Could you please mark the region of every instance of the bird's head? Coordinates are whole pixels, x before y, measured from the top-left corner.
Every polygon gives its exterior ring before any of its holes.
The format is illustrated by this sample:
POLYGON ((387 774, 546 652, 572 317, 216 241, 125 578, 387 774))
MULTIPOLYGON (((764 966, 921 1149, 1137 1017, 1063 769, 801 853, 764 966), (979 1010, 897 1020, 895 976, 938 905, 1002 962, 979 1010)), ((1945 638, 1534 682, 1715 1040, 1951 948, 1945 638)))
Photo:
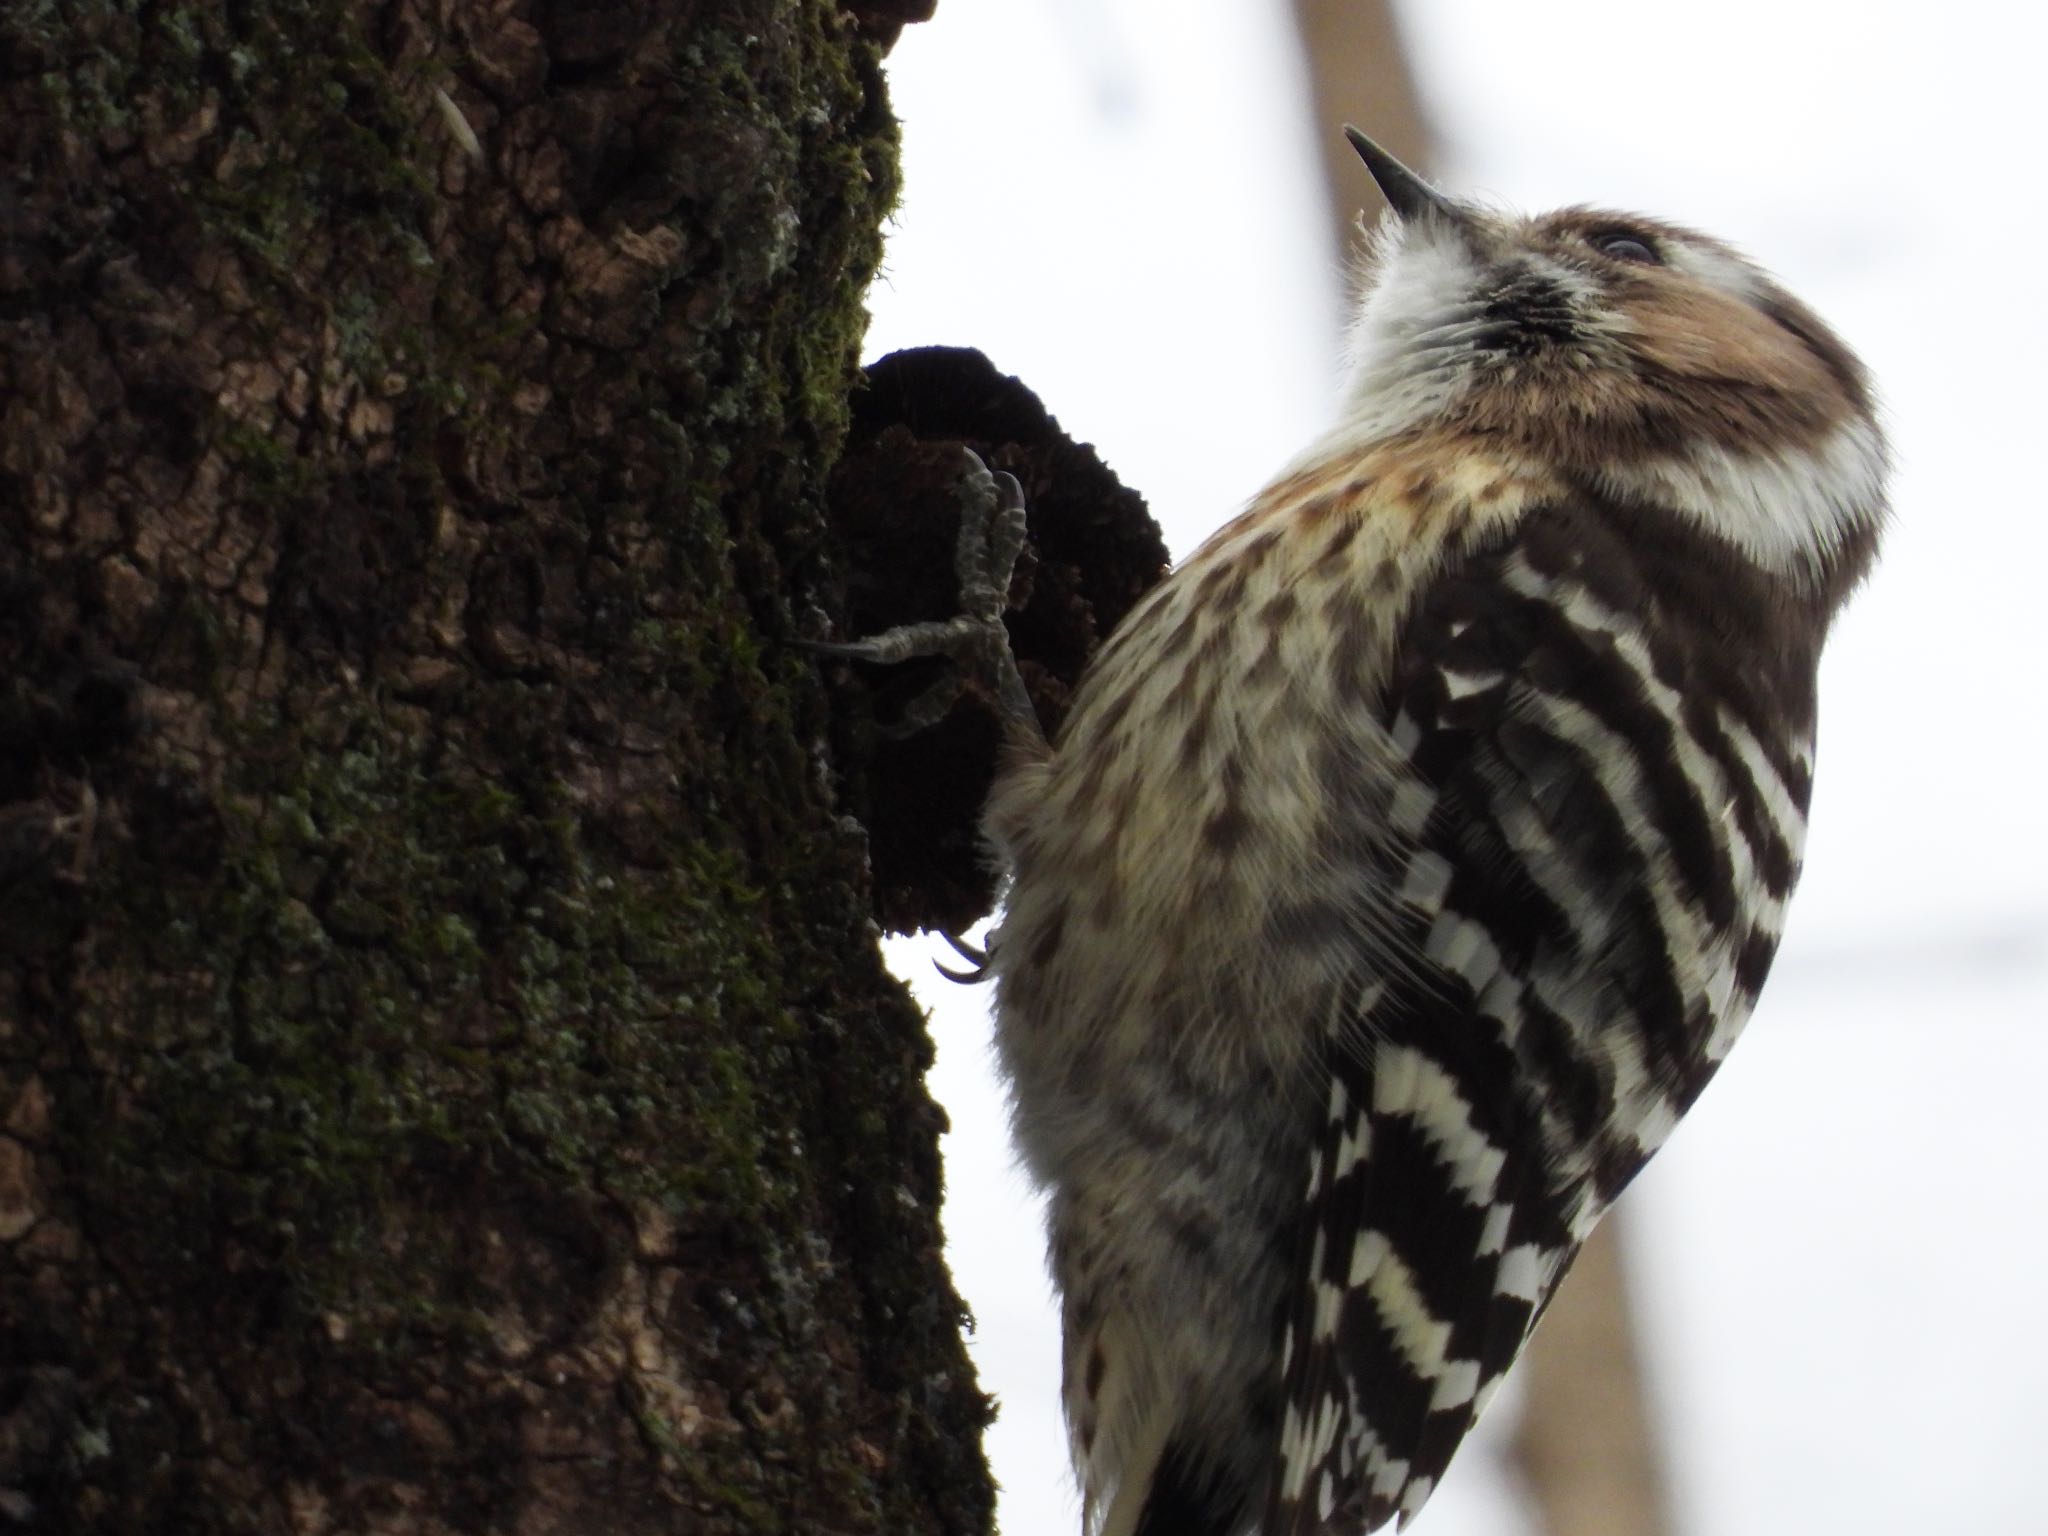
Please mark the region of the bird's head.
POLYGON ((1347 132, 1390 205, 1371 240, 1352 337, 1346 426, 1361 437, 1446 432, 1525 456, 1615 501, 1645 501, 1687 514, 1770 568, 1851 583, 1867 563, 1882 516, 1886 453, 1866 372, 1855 356, 1810 309, 1725 242, 1653 218, 1582 207, 1527 218, 1445 196, 1355 129, 1347 132))

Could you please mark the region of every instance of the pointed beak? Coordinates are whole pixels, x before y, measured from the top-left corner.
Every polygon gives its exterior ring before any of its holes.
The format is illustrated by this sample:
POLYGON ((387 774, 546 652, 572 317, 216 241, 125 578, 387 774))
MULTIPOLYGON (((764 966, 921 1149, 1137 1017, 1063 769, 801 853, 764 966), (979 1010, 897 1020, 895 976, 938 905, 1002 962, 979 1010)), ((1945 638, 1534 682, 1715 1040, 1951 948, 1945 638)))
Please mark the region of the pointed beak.
POLYGON ((1462 212, 1455 203, 1438 192, 1392 155, 1354 127, 1346 124, 1344 132, 1374 178, 1394 213, 1406 221, 1429 210, 1455 221, 1462 221, 1462 212))

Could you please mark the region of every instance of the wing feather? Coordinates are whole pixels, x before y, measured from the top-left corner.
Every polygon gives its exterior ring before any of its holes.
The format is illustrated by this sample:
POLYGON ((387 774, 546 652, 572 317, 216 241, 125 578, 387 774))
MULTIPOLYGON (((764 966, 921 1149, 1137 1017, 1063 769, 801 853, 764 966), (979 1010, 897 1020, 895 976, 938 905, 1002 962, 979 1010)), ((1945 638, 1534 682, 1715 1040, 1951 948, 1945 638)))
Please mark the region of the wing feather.
POLYGON ((1286 1340, 1283 1418, 1264 1536, 1368 1532, 1420 1510, 1521 1348, 1592 1225, 1699 1091, 1749 1010, 1791 878, 1804 790, 1755 772, 1758 760, 1798 761, 1798 742, 1755 745, 1771 702, 1746 693, 1715 651, 1723 616, 1690 614, 1661 599, 1669 585, 1599 507, 1541 512, 1426 594, 1403 630, 1386 716, 1430 809, 1406 856, 1393 942, 1406 958, 1333 1033, 1326 1056, 1330 1117, 1313 1161, 1286 1340))

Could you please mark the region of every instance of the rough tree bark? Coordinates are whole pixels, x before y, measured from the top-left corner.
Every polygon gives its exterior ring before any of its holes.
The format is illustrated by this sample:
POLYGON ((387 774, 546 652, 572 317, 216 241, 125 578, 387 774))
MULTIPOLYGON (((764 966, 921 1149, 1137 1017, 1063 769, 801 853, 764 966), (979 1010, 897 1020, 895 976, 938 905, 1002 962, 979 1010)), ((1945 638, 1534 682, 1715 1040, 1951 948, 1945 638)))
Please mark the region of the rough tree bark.
POLYGON ((821 513, 897 171, 876 48, 919 4, 841 9, 827 0, 82 0, 0 8, 0 1532, 983 1532, 992 1500, 977 1435, 985 1419, 938 1246, 939 1175, 923 1022, 875 957, 863 840, 833 800, 825 693, 791 636, 817 632, 836 595, 821 513))

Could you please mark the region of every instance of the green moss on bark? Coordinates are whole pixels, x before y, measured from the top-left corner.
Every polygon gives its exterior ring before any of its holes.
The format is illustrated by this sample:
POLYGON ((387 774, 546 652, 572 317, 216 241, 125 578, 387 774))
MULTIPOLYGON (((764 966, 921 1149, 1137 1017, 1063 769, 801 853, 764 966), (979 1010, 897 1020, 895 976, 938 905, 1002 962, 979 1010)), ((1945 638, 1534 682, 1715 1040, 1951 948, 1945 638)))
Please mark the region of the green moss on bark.
POLYGON ((824 593, 819 515, 895 181, 894 138, 874 55, 829 3, 502 9, 304 2, 230 8, 128 5, 18 11, 0 23, 31 238, 0 265, 0 369, 28 412, 0 475, 28 518, 0 542, 0 648, 15 684, 0 706, 0 808, 34 806, 41 852, 6 895, 41 911, 37 940, 0 940, 0 1122, 36 1097, 34 1225, 0 1255, 0 1308, 42 1437, 0 1472, 58 1530, 278 1530, 310 1521, 484 1531, 534 1521, 617 1531, 986 1530, 991 1494, 976 1439, 984 1419, 937 1246, 938 1165, 923 1023, 874 955, 861 842, 829 803, 823 698, 791 636, 824 593), (486 146, 477 166, 448 131, 440 89, 486 146), (118 729, 82 704, 114 691, 118 729))

